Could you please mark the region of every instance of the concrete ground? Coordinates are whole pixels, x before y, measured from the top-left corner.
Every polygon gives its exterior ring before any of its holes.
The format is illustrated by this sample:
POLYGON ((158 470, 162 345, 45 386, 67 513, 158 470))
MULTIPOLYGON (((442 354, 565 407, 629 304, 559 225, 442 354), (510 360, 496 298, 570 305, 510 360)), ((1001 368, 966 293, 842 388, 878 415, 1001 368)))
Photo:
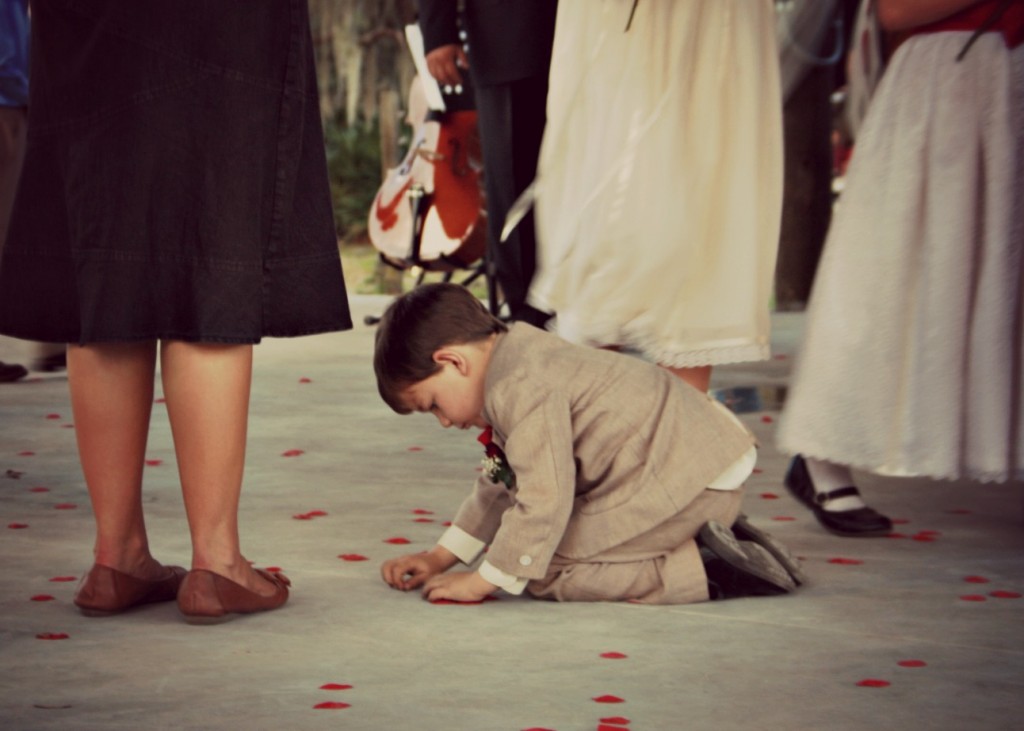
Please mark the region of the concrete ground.
MULTIPOLYGON (((363 315, 381 312, 386 298, 354 297, 357 328, 347 333, 266 342, 257 348, 249 453, 241 516, 244 551, 257 565, 281 567, 293 581, 293 597, 284 609, 207 628, 186 625, 171 602, 110 618, 83 618, 70 603, 79 577, 89 568, 93 521, 77 461, 65 376, 56 373, 0 387, 0 546, 7 565, 0 577, 0 729, 218 729, 517 730, 836 729, 1018 729, 1024 727, 1024 545, 1021 486, 865 479, 863 491, 872 505, 900 521, 891 538, 854 539, 831 536, 780 485, 787 459, 773 448, 773 434, 802 320, 801 315, 775 315, 775 360, 716 370, 714 386, 728 392, 762 442, 759 470, 749 483, 745 511, 801 555, 811 582, 792 595, 670 607, 617 604, 555 604, 504 595, 479 605, 432 605, 383 585, 377 567, 386 558, 430 547, 472 483, 481 450, 471 434, 441 430, 427 416, 394 416, 377 397, 370 364, 373 329, 361 324, 363 315)), ((189 546, 166 413, 155 405, 146 472, 146 513, 154 554, 163 561, 188 565, 189 546)), ((0 339, 0 360, 19 360, 19 345, 0 339)))

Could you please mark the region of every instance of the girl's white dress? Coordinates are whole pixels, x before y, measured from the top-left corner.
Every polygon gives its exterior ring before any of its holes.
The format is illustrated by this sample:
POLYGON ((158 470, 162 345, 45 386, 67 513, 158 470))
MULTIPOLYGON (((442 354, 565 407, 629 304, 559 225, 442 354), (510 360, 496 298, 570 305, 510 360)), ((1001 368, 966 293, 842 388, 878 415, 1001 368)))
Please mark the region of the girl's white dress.
POLYGON ((633 0, 561 0, 558 9, 547 107, 548 121, 539 161, 535 212, 538 235, 538 270, 529 294, 532 305, 557 314, 553 328, 570 341, 635 349, 659 364, 680 367, 763 359, 769 355, 769 311, 781 213, 782 177, 781 93, 772 0, 639 0, 627 31, 633 0))
POLYGON ((781 449, 886 474, 1000 481, 1023 478, 1024 425, 1021 414, 1024 326, 1022 244, 1024 237, 1024 45, 1010 51, 999 33, 983 34, 959 63, 954 60, 971 35, 965 31, 912 36, 895 53, 866 114, 819 268, 807 314, 805 340, 777 438, 781 449))

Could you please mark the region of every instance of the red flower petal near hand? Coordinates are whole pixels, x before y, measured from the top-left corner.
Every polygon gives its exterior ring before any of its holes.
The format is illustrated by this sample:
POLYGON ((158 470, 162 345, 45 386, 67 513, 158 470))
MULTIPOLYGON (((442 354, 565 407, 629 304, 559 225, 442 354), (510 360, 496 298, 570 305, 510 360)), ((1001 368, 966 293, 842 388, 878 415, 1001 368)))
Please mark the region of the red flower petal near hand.
POLYGON ((317 704, 312 708, 316 709, 342 709, 349 708, 351 704, 340 702, 335 701, 333 702, 324 702, 317 704))
POLYGON ((624 699, 614 695, 601 695, 603 696, 594 697, 592 700, 599 703, 621 703, 625 702, 624 699))
POLYGON ((148 466, 158 466, 162 464, 162 459, 147 459, 144 463, 148 466))
POLYGON ((29 524, 15 522, 11 523, 6 526, 10 529, 25 529, 29 527, 29 524))
POLYGON ((903 660, 896 663, 902 667, 912 668, 925 667, 926 663, 921 660, 903 660))
POLYGON ((762 474, 764 469, 755 467, 752 471, 752 474, 762 474))
POLYGON ((369 560, 366 556, 360 554, 354 553, 350 553, 348 554, 341 554, 337 557, 345 561, 356 562, 369 560))
POLYGON ((762 499, 771 500, 779 498, 778 494, 770 492, 764 492, 759 494, 762 499))
POLYGON ((867 678, 860 681, 855 685, 862 687, 871 687, 878 688, 887 687, 891 684, 889 681, 878 679, 867 678))
POLYGON ((28 450, 25 450, 18 453, 18 456, 34 456, 36 452, 28 450))
POLYGON ((772 520, 781 522, 794 521, 796 520, 795 517, 789 516, 773 516, 772 520))
POLYGON ((76 581, 78 577, 74 576, 56 576, 48 580, 51 582, 71 582, 76 581))
POLYGON ((66 633, 59 633, 46 632, 42 633, 39 633, 35 635, 37 639, 46 640, 57 640, 68 639, 69 635, 66 633))
POLYGON ((281 456, 286 457, 295 457, 304 454, 304 450, 298 449, 290 449, 283 452, 281 456))
POLYGON ((384 540, 384 542, 391 544, 398 545, 402 545, 409 544, 410 540, 406 538, 402 537, 393 537, 384 540))
POLYGON ((414 452, 418 452, 423 451, 423 447, 419 446, 410 446, 407 451, 414 452))
POLYGON ((448 527, 452 526, 452 521, 444 521, 442 524, 443 527, 448 527))
POLYGON ((282 567, 274 566, 268 566, 263 569, 272 574, 279 573, 283 571, 282 567))
POLYGON ((614 652, 609 652, 601 653, 600 657, 607 659, 623 659, 628 657, 627 655, 622 653, 612 651, 614 652))
POLYGON ((349 684, 327 683, 320 686, 320 689, 325 690, 345 690, 353 688, 353 686, 349 684))
POLYGON ((978 576, 972 575, 964 578, 964 581, 970 583, 989 583, 989 579, 982 576, 978 576))
POLYGON ((434 511, 423 509, 418 508, 411 511, 414 515, 433 515, 434 511))
POLYGON ((72 503, 59 503, 54 505, 54 508, 60 510, 65 510, 76 509, 78 506, 72 503))
POLYGON ((986 596, 980 595, 963 595, 958 598, 965 601, 979 602, 983 602, 987 600, 986 596))
POLYGON ((990 592, 990 596, 998 598, 1021 598, 1022 594, 1018 592, 1002 590, 998 590, 996 591, 990 592))
POLYGON ((306 377, 302 377, 298 380, 300 384, 307 384, 312 382, 311 378, 306 377))
POLYGON ((56 599, 52 595, 44 594, 38 594, 31 597, 30 596, 30 600, 39 602, 48 601, 52 601, 56 599))
POLYGON ((29 489, 30 492, 38 493, 49 492, 50 490, 49 488, 41 486, 37 486, 29 489))
POLYGON ((773 418, 769 415, 763 415, 760 420, 764 423, 771 423, 773 422, 773 418))
POLYGON ((51 420, 56 420, 61 418, 61 415, 56 413, 50 413, 45 416, 46 419, 51 420))
POLYGON ((863 564, 863 560, 847 558, 837 557, 835 558, 829 559, 829 563, 833 564, 846 565, 859 565, 863 564))
POLYGON ((604 723, 618 725, 622 726, 630 724, 630 719, 619 716, 611 717, 601 718, 599 722, 604 723))

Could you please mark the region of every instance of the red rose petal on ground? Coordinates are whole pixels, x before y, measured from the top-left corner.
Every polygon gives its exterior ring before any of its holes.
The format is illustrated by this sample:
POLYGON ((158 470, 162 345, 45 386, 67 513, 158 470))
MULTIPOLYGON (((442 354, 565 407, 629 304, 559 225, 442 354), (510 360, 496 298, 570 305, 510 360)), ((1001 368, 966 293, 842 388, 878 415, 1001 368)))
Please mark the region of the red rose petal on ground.
POLYGON ((770 492, 764 492, 759 494, 762 499, 771 500, 779 498, 778 494, 770 492))
POLYGON ((38 594, 31 597, 30 598, 31 601, 41 602, 46 601, 52 601, 56 599, 52 595, 44 594, 38 594))
POLYGON ((964 578, 964 581, 970 583, 989 583, 989 579, 985 577, 972 575, 964 578))
POLYGON ((449 527, 452 526, 452 521, 444 521, 441 525, 445 527, 449 527))
POLYGON ((887 687, 891 684, 889 681, 878 679, 867 678, 860 681, 855 685, 862 687, 871 687, 878 688, 887 687))
POLYGON ((773 418, 769 415, 763 415, 760 420, 764 423, 771 423, 773 422, 773 418))
POLYGON ((147 459, 144 463, 148 466, 158 466, 162 464, 163 460, 161 459, 147 459))
POLYGON ((752 473, 753 474, 761 474, 763 473, 763 469, 761 468, 753 468, 752 473))
POLYGON ((25 451, 18 452, 18 456, 34 456, 36 452, 28 450, 23 450, 25 451))
POLYGON ((359 554, 352 553, 348 554, 341 554, 337 557, 345 561, 356 562, 369 560, 366 556, 359 554))
POLYGON ((601 695, 603 696, 594 697, 592 700, 599 703, 621 703, 626 702, 622 698, 612 695, 601 695))
POLYGON ((312 382, 311 378, 306 377, 302 377, 298 380, 300 384, 307 384, 312 382))
POLYGON ((408 448, 408 451, 412 452, 416 452, 423 451, 423 448, 419 446, 412 446, 408 448))
POLYGON ((57 640, 68 639, 69 635, 66 633, 59 632, 61 633, 43 632, 45 633, 39 633, 35 635, 37 639, 46 640, 57 640))
POLYGON ((13 522, 15 523, 11 523, 6 526, 10 529, 25 529, 29 527, 28 524, 13 522))
POLYGON ((522 730, 523 731, 555 731, 555 730, 544 727, 531 727, 527 728, 522 730))
POLYGON ((601 718, 600 721, 602 723, 618 725, 622 726, 630 724, 630 719, 619 716, 611 717, 601 718))
POLYGON ((612 651, 614 652, 609 652, 601 653, 600 657, 608 659, 623 659, 628 657, 627 655, 622 653, 612 651))
POLYGON ((316 509, 306 513, 311 517, 321 517, 329 514, 325 511, 316 509))
POLYGON ((56 420, 61 418, 61 415, 56 413, 50 413, 45 416, 46 419, 51 420, 56 420))
POLYGON ((30 492, 38 493, 49 492, 50 490, 49 488, 41 486, 36 486, 29 489, 30 492))
POLYGON ((272 574, 281 572, 284 570, 280 567, 276 566, 267 566, 264 570, 272 574))
POLYGON ((772 520, 781 522, 794 521, 797 519, 791 516, 773 516, 772 520))
POLYGON ((921 660, 903 660, 897 663, 900 667, 914 668, 927 666, 925 662, 921 660))
POLYGON ((391 544, 398 545, 402 545, 409 544, 410 540, 403 537, 394 537, 383 540, 385 542, 391 544))
POLYGON ((980 595, 963 595, 958 598, 965 601, 979 602, 983 602, 987 600, 986 596, 980 595))
POLYGON ((863 564, 863 560, 848 558, 836 557, 828 560, 828 562, 832 564, 847 565, 859 565, 863 564))
POLYGON ((320 689, 325 690, 345 690, 353 688, 353 686, 349 684, 327 683, 320 686, 320 689))
POLYGON ((418 508, 411 511, 413 514, 420 515, 433 515, 434 511, 423 509, 418 508))
POLYGON ((307 513, 299 514, 292 515, 293 519, 302 520, 312 520, 313 516, 312 516, 307 513))
POLYGON ((342 702, 333 701, 331 702, 324 702, 317 704, 312 708, 316 709, 342 709, 349 708, 351 704, 346 703, 342 702))
POLYGON ((76 509, 78 506, 72 503, 59 503, 54 505, 54 508, 60 510, 65 510, 76 509))
POLYGON ((292 457, 299 456, 304 454, 304 450, 298 449, 290 449, 283 452, 281 456, 286 457, 292 457))
POLYGON ((432 523, 435 521, 434 520, 430 518, 421 517, 413 519, 413 522, 422 523, 432 523))
POLYGON ((990 596, 997 598, 1021 598, 1022 594, 1018 592, 1002 590, 998 590, 996 591, 990 592, 990 596))
POLYGON ((78 577, 74 576, 56 576, 48 580, 51 582, 71 582, 76 581, 78 577))

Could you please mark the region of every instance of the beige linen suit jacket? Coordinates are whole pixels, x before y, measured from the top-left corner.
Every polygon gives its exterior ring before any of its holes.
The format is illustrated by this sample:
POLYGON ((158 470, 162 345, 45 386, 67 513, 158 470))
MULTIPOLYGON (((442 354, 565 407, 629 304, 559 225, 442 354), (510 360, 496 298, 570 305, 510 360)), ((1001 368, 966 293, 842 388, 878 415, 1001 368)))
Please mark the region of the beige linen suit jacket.
POLYGON ((462 504, 452 524, 488 545, 487 560, 498 569, 526 579, 543 579, 554 554, 581 561, 638 536, 684 510, 717 477, 752 447, 754 439, 719 403, 657 366, 623 354, 575 345, 524 323, 515 323, 494 344, 485 381, 484 415, 517 477, 514 490, 481 475, 472 494, 462 504))

